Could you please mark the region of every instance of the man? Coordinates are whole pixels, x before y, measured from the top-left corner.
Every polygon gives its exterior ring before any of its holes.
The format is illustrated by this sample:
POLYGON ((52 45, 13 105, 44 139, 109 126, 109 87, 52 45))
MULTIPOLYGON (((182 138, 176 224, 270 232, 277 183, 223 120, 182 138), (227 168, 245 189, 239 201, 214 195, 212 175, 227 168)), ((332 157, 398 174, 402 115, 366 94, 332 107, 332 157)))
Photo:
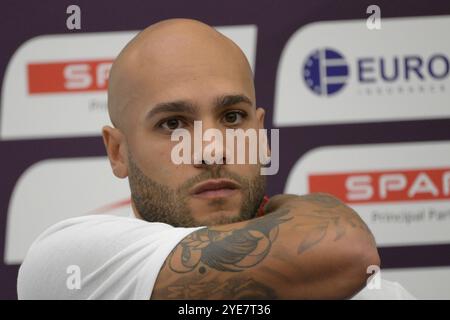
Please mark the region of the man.
POLYGON ((43 233, 31 247, 20 270, 18 280, 18 296, 23 299, 63 298, 68 299, 237 299, 244 298, 267 299, 334 299, 351 298, 365 287, 368 276, 367 267, 381 264, 372 233, 356 213, 337 199, 327 194, 293 195, 278 195, 264 202, 265 179, 260 173, 261 164, 230 164, 226 151, 222 161, 213 162, 203 159, 203 154, 193 153, 194 164, 176 165, 170 157, 176 143, 170 139, 174 130, 183 128, 192 133, 195 121, 201 121, 203 129, 215 128, 223 132, 227 129, 262 129, 264 125, 264 109, 257 108, 252 73, 244 54, 233 42, 205 24, 188 19, 172 19, 152 25, 136 36, 123 50, 115 61, 110 74, 108 96, 109 114, 114 127, 104 126, 103 137, 113 172, 118 178, 129 178, 134 218, 127 218, 103 215, 79 217, 60 222, 43 233), (80 285, 70 286, 67 271, 70 265, 78 268, 81 280, 80 285), (263 213, 263 217, 256 217, 257 212, 263 213))

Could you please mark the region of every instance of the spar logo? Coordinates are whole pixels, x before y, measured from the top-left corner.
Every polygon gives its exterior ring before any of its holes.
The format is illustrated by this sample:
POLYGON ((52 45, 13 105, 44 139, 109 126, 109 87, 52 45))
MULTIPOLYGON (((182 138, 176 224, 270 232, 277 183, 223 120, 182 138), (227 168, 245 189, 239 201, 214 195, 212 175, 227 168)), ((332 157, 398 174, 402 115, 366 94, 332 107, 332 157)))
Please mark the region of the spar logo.
POLYGON ((27 65, 28 81, 28 91, 29 95, 40 94, 63 93, 76 92, 103 91, 107 89, 107 82, 113 60, 90 60, 88 61, 72 61, 49 63, 31 63, 27 65))
POLYGON ((345 85, 349 75, 349 67, 347 64, 343 55, 334 49, 326 48, 313 51, 307 58, 303 66, 303 77, 308 88, 312 90, 315 94, 323 96, 333 95, 342 89, 345 85))
POLYGON ((312 174, 308 176, 309 192, 327 192, 336 196, 348 203, 416 201, 425 200, 450 200, 450 167, 445 168, 422 169, 408 170, 386 171, 354 172, 323 174, 312 174))

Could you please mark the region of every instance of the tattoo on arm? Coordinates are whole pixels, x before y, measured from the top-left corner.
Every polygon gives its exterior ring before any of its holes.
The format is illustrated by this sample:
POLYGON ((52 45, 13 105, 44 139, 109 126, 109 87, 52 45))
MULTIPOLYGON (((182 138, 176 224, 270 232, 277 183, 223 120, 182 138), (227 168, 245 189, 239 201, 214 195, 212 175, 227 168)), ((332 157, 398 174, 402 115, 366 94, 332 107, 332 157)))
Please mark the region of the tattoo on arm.
POLYGON ((302 223, 298 223, 296 227, 305 227, 305 235, 297 249, 297 253, 301 254, 319 244, 325 237, 329 229, 334 229, 335 232, 334 241, 338 240, 345 236, 347 229, 347 227, 356 228, 363 230, 371 235, 371 233, 369 229, 362 219, 350 208, 337 199, 328 195, 317 193, 302 196, 301 198, 307 201, 312 202, 320 206, 321 208, 315 209, 310 212, 300 213, 299 216, 308 217, 308 222, 302 223))
POLYGON ((249 277, 240 277, 236 276, 225 281, 216 278, 211 280, 195 280, 188 278, 183 278, 160 291, 161 294, 170 299, 195 299, 199 297, 208 297, 212 299, 276 299, 277 296, 274 290, 268 286, 249 277))
MULTIPOLYGON (((184 239, 176 249, 170 255, 168 261, 170 269, 177 273, 184 273, 192 271, 198 267, 199 273, 203 274, 207 271, 206 267, 221 271, 238 272, 256 265, 266 257, 278 235, 279 225, 294 218, 288 216, 289 208, 281 208, 263 218, 251 220, 242 228, 227 231, 222 229, 206 228, 193 233, 184 239)), ((318 208, 297 213, 297 217, 307 218, 294 222, 293 227, 298 228, 302 238, 297 250, 299 255, 319 244, 325 237, 330 229, 335 229, 334 242, 345 236, 348 227, 361 229, 371 234, 367 226, 353 210, 334 197, 318 193, 298 197, 302 201, 306 201, 316 204, 318 208)))
POLYGON ((193 233, 180 242, 180 243, 171 254, 168 259, 170 269, 177 273, 184 273, 189 272, 199 267, 199 273, 206 273, 206 267, 221 271, 238 272, 256 265, 266 257, 278 235, 278 226, 283 223, 292 219, 292 217, 286 217, 290 209, 280 209, 278 211, 259 219, 250 220, 243 228, 227 230, 210 228, 201 229, 193 233))
POLYGON ((308 205, 292 214, 293 206, 283 206, 266 216, 248 221, 238 229, 225 229, 224 226, 200 229, 192 233, 182 240, 165 261, 165 268, 171 271, 162 281, 162 285, 153 290, 153 297, 158 298, 181 299, 192 299, 208 297, 214 299, 273 299, 277 298, 275 290, 250 274, 241 272, 257 265, 266 258, 278 236, 279 226, 290 220, 289 227, 299 234, 300 243, 297 248, 297 254, 302 254, 316 246, 325 238, 328 232, 334 232, 334 241, 344 238, 348 228, 359 229, 370 232, 365 224, 354 211, 335 198, 324 194, 310 194, 297 199, 314 205, 308 205), (225 280, 222 274, 207 272, 213 270, 232 273, 227 275, 225 280), (173 274, 186 274, 180 277, 173 274))
POLYGON ((335 198, 326 194, 320 193, 311 193, 313 194, 309 194, 298 197, 303 200, 304 200, 318 204, 323 207, 328 208, 335 208, 341 206, 342 206, 342 202, 335 198))
POLYGON ((294 218, 288 215, 289 209, 284 208, 276 211, 264 217, 248 221, 242 228, 226 230, 222 227, 201 229, 184 238, 165 261, 164 267, 177 274, 186 274, 186 276, 173 278, 169 273, 163 281, 163 285, 153 289, 152 298, 161 299, 195 299, 207 297, 213 299, 276 299, 277 297, 274 289, 248 275, 244 276, 238 273, 258 264, 266 257, 278 235, 279 225, 294 218), (208 272, 208 268, 233 273, 225 281, 221 275, 208 272))

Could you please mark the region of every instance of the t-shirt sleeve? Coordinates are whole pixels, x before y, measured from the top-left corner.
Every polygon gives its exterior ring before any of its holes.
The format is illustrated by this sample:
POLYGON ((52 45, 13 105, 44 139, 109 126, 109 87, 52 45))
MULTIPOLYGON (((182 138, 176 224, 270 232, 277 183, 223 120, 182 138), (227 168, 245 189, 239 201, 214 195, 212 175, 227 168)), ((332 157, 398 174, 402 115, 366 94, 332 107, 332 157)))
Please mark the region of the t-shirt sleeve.
POLYGON ((398 282, 394 282, 382 279, 379 288, 369 288, 368 285, 352 298, 352 300, 416 300, 416 298, 410 293, 400 284, 398 282))
POLYGON ((17 285, 18 299, 149 299, 159 272, 166 258, 177 244, 190 233, 201 228, 176 228, 163 223, 150 223, 139 219, 104 215, 95 215, 69 219, 52 226, 37 238, 30 248, 19 270, 17 285))

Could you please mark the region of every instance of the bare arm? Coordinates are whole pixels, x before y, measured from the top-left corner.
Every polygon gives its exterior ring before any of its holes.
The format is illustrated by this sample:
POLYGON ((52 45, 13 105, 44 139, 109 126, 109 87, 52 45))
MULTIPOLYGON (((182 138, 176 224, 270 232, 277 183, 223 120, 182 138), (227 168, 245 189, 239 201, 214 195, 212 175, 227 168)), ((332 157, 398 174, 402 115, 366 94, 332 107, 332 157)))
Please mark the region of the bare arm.
POLYGON ((366 270, 369 265, 379 265, 380 261, 372 234, 365 224, 354 211, 332 196, 317 193, 303 196, 287 195, 279 195, 272 198, 265 207, 267 214, 260 218, 237 223, 200 229, 183 239, 167 258, 160 272, 152 293, 151 299, 330 299, 349 298, 364 287, 367 277, 366 270))

